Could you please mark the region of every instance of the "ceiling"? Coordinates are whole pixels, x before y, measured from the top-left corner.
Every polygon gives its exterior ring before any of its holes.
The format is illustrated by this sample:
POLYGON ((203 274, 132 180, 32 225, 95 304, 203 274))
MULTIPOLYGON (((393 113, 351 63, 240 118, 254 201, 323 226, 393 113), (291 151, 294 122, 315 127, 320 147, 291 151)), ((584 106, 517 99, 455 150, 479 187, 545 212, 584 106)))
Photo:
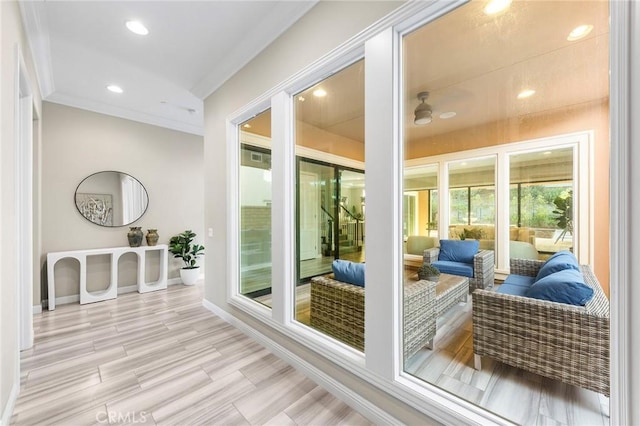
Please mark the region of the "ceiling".
POLYGON ((203 134, 203 100, 314 6, 318 0, 278 1, 48 1, 20 1, 24 24, 34 58, 39 82, 45 100, 196 134, 203 134), (135 35, 124 26, 127 20, 139 20, 149 29, 149 35, 135 35), (122 94, 110 93, 105 87, 114 83, 124 89, 122 94))
MULTIPOLYGON (((403 40, 403 97, 405 138, 410 142, 483 124, 535 114, 556 114, 573 106, 608 100, 609 75, 608 1, 513 1, 507 11, 489 17, 482 11, 488 0, 474 0, 407 35, 403 40), (431 93, 427 101, 433 108, 433 123, 419 126, 413 123, 413 111, 420 102, 416 95, 423 90, 431 93), (567 41, 570 31, 583 23, 595 26, 590 34, 577 41, 567 41), (535 89, 536 93, 528 99, 517 99, 518 93, 525 88, 535 89), (443 119, 439 115, 446 112, 456 112, 455 118, 443 119)), ((317 127, 364 143, 364 62, 360 61, 302 92, 303 105, 296 95, 296 117, 317 127), (328 94, 321 98, 311 95, 316 88, 323 88, 328 94)), ((255 123, 255 132, 260 133, 260 123, 255 123)))

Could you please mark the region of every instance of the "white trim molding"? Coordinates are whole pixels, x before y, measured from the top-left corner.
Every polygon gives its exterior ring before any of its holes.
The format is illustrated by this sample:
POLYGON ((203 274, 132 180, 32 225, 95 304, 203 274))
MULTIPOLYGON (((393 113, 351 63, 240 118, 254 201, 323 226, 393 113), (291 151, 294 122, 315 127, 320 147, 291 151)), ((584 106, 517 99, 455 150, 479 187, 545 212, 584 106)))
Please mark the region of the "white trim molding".
POLYGON ((55 90, 48 24, 45 8, 45 3, 37 1, 18 1, 19 4, 25 30, 34 62, 41 95, 45 98, 52 94, 55 90))
POLYGON ((611 252, 610 257, 611 339, 611 382, 610 419, 612 425, 627 425, 640 424, 640 407, 637 403, 640 399, 640 369, 637 361, 640 356, 640 333, 637 327, 640 322, 640 312, 637 308, 640 303, 640 293, 634 279, 640 272, 640 266, 637 261, 640 255, 640 201, 637 188, 632 185, 640 181, 640 152, 637 142, 640 137, 640 124, 636 118, 640 112, 640 86, 637 78, 632 81, 631 76, 640 74, 640 25, 640 9, 635 1, 611 1, 610 72, 610 142, 611 146, 610 165, 610 230, 611 252))
POLYGON ((9 425, 17 399, 19 394, 20 386, 20 380, 19 380, 13 384, 12 388, 6 403, 3 409, 2 416, 0 419, 0 426, 9 425))

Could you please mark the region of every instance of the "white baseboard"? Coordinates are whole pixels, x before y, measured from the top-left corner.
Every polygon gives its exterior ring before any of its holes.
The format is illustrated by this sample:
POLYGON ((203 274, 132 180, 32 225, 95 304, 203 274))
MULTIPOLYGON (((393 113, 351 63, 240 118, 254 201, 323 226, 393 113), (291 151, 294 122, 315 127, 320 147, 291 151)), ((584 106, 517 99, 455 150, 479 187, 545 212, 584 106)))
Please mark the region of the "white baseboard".
POLYGON ((38 305, 34 305, 32 308, 33 314, 40 314, 42 311, 42 304, 38 305))
POLYGON ((15 404, 16 403, 20 388, 19 374, 17 380, 13 385, 9 397, 2 413, 2 416, 0 420, 0 426, 9 425, 15 404))
POLYGON ((180 278, 178 277, 174 278, 171 278, 167 280, 167 285, 173 285, 182 284, 182 282, 180 278))
MULTIPOLYGON (((80 298, 79 294, 68 295, 70 296, 56 297, 56 305, 66 304, 79 302, 80 298)), ((137 285, 118 287, 117 294, 124 294, 138 291, 137 290, 137 285)), ((181 278, 172 278, 167 280, 167 285, 171 285, 182 284, 181 278)), ((42 306, 35 305, 33 308, 33 314, 42 313, 42 306)), ((46 298, 43 302, 44 305, 48 305, 48 301, 46 298)), ((200 278, 203 279, 203 274, 200 278)))
POLYGON ((118 287, 117 290, 117 294, 122 294, 129 293, 137 291, 137 285, 131 285, 133 286, 118 287))
POLYGON ((73 295, 58 297, 56 297, 55 300, 56 306, 64 304, 75 303, 80 301, 80 296, 79 294, 75 294, 73 295))
POLYGON ((402 424, 399 420, 344 385, 310 363, 254 329, 232 315, 203 298, 202 303, 204 307, 224 320, 237 328, 254 340, 266 347, 277 356, 288 363, 339 399, 358 411, 375 424, 402 424))

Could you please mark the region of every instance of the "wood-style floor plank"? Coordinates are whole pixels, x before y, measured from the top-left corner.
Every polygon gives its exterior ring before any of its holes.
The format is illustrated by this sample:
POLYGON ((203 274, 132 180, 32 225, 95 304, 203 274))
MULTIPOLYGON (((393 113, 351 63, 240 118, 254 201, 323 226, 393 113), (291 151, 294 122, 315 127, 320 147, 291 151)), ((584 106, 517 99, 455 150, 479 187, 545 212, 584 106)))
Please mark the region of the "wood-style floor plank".
POLYGON ((21 391, 11 419, 12 425, 58 424, 70 426, 116 424, 158 425, 252 425, 371 424, 365 418, 331 395, 263 347, 201 306, 202 286, 172 286, 168 289, 151 293, 119 295, 117 299, 88 305, 71 304, 34 316, 35 346, 21 354, 21 391))

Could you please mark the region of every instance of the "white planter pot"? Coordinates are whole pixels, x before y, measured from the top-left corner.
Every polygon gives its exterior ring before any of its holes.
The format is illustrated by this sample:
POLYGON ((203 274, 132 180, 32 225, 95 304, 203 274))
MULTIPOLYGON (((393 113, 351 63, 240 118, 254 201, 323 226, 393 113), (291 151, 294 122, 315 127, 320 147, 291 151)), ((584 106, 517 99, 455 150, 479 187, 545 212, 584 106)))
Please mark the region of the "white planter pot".
POLYGON ((198 266, 197 268, 189 269, 180 269, 180 276, 182 281, 184 285, 193 285, 198 279, 200 275, 200 269, 198 266))

